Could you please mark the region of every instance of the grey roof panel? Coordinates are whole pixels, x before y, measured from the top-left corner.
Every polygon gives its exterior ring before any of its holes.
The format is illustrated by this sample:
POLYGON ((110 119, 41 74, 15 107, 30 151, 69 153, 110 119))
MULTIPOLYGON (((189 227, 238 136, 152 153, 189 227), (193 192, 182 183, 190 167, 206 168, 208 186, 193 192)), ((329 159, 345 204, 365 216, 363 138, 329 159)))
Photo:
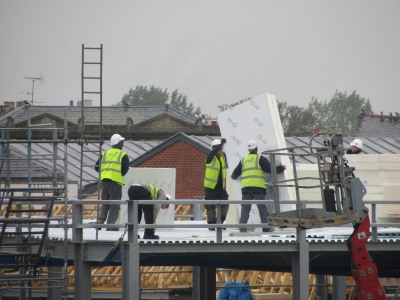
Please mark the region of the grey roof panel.
MULTIPOLYGON (((157 106, 145 106, 123 107, 118 107, 114 106, 102 108, 102 125, 120 125, 125 126, 128 119, 131 119, 135 125, 156 117, 164 113, 188 123, 192 125, 195 125, 197 118, 184 114, 175 109, 170 107, 167 105, 161 105, 157 106)), ((13 118, 15 124, 27 121, 28 113, 29 112, 30 118, 34 120, 37 117, 44 114, 52 115, 63 120, 65 117, 65 112, 67 112, 66 119, 73 124, 77 124, 82 117, 82 112, 81 107, 77 106, 31 106, 27 105, 13 110, 0 116, 0 126, 6 126, 8 117, 13 118)), ((85 124, 89 124, 93 122, 97 123, 100 119, 100 112, 99 107, 92 106, 84 107, 85 124)))
POLYGON ((382 138, 373 137, 371 138, 362 138, 363 142, 363 151, 366 153, 392 154, 397 154, 399 150, 400 146, 400 138, 394 139, 396 138, 386 138, 382 139, 382 138))
POLYGON ((376 137, 381 138, 385 137, 392 138, 400 138, 400 116, 396 115, 395 116, 391 115, 381 115, 375 114, 361 113, 359 117, 360 122, 359 131, 359 135, 362 137, 376 137))
MULTIPOLYGON (((144 140, 138 141, 126 140, 124 143, 124 150, 127 154, 131 162, 150 152, 155 153, 157 147, 180 135, 185 139, 187 139, 204 151, 208 150, 213 139, 222 137, 218 136, 190 136, 180 133, 164 141, 148 141, 144 140)), ((52 172, 53 168, 52 156, 53 148, 53 143, 42 143, 38 144, 32 143, 32 150, 35 172, 34 176, 46 176, 52 172), (46 153, 51 155, 47 159, 39 160, 37 155, 46 153)), ((400 154, 400 138, 362 138, 366 154, 400 154)), ((80 172, 81 146, 72 142, 67 145, 68 157, 68 180, 80 182, 80 172)), ((84 161, 87 166, 84 171, 84 181, 97 181, 98 174, 93 167, 98 158, 98 153, 94 150, 98 149, 98 144, 90 144, 84 149, 89 149, 94 152, 84 152, 84 161)), ((309 142, 309 137, 285 137, 287 147, 308 146, 309 142)), ((16 143, 11 146, 13 150, 10 152, 20 158, 26 157, 28 150, 26 143, 16 143)), ((58 152, 57 169, 61 171, 64 170, 64 144, 58 143, 58 152)), ((27 171, 26 161, 12 167, 15 174, 26 177, 27 171)), ((315 163, 312 156, 298 157, 298 163, 315 163)), ((343 141, 347 147, 354 137, 346 137, 343 141)), ((106 150, 110 148, 109 141, 106 141, 101 149, 106 150)), ((298 153, 307 153, 307 147, 295 151, 298 153)), ((2 177, 4 178, 5 174, 5 166, 3 161, 2 177)))

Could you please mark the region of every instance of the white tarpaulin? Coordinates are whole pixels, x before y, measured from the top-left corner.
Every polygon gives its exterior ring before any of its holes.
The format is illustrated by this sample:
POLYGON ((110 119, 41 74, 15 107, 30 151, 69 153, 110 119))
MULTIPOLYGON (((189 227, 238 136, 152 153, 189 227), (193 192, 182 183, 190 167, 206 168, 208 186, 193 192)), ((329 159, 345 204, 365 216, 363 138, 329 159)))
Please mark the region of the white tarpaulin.
MULTIPOLYGON (((128 194, 128 189, 133 183, 140 184, 150 183, 157 187, 162 189, 166 193, 171 195, 175 200, 176 174, 176 169, 172 168, 130 168, 127 174, 124 176, 126 183, 122 190, 122 199, 129 199, 128 194)), ((174 218, 174 205, 170 205, 168 209, 160 209, 156 222, 158 224, 173 224, 174 218)), ((127 205, 121 205, 120 217, 121 223, 127 222, 127 205)), ((142 216, 142 224, 144 224, 144 219, 142 216)), ((160 204, 157 206, 161 206, 160 204)))
MULTIPOLYGON (((286 148, 286 146, 276 100, 275 96, 268 94, 263 94, 248 101, 232 107, 218 114, 218 121, 222 137, 226 138, 227 142, 224 148, 227 156, 229 167, 229 176, 242 158, 248 154, 247 144, 250 139, 255 139, 258 143, 258 153, 260 154, 264 151, 283 148, 286 148)), ((239 200, 242 198, 241 193, 241 177, 230 184, 232 190, 228 191, 231 200, 239 200)), ((288 156, 277 157, 277 166, 281 163, 287 167, 286 171, 278 177, 281 178, 292 178, 291 166, 288 156)), ((291 200, 295 199, 294 189, 280 188, 280 199, 285 200, 291 200)), ((260 223, 257 207, 253 205, 248 223, 260 223)), ((287 205, 280 205, 280 211, 291 210, 293 206, 287 205)), ((270 211, 274 207, 268 207, 270 211)))

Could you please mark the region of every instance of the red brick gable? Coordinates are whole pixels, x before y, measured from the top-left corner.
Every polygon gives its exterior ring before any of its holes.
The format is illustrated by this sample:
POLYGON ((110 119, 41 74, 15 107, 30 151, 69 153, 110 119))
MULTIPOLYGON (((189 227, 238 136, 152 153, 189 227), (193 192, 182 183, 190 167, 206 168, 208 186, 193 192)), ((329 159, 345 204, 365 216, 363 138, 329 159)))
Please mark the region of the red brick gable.
POLYGON ((161 168, 176 168, 176 192, 175 199, 193 199, 197 196, 204 196, 204 189, 203 185, 205 170, 205 164, 206 154, 181 140, 180 140, 148 159, 144 162, 137 165, 136 167, 161 168))

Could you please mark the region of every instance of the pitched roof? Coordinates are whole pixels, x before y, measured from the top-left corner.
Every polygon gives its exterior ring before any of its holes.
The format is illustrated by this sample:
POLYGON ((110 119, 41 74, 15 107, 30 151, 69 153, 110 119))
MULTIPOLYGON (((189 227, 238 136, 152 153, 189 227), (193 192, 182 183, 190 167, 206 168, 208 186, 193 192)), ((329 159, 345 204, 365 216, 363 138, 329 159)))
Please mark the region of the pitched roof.
MULTIPOLYGON (((54 166, 52 160, 49 158, 50 152, 44 151, 41 145, 35 144, 31 145, 32 153, 35 153, 29 165, 27 145, 21 144, 9 144, 10 150, 9 158, 2 160, 0 170, 1 178, 5 179, 8 175, 14 182, 19 180, 26 183, 30 172, 32 181, 48 181, 53 179, 54 166)), ((63 168, 57 167, 56 171, 58 179, 62 180, 64 172, 63 168)))
MULTIPOLYGON (((120 107, 114 106, 102 107, 102 124, 106 126, 113 125, 126 125, 128 119, 132 120, 133 124, 139 124, 162 114, 167 114, 194 126, 197 120, 195 117, 189 116, 167 105, 160 105, 158 106, 138 106, 120 107)), ((63 120, 65 116, 68 121, 77 125, 82 117, 82 106, 35 106, 25 105, 0 116, 0 127, 4 127, 7 126, 7 119, 12 118, 15 124, 25 123, 27 120, 29 111, 30 118, 33 119, 44 114, 51 115, 63 120)), ((100 116, 100 109, 96 106, 88 106, 84 108, 85 123, 98 123, 100 116)))
POLYGON ((181 132, 176 134, 164 141, 160 143, 155 147, 149 151, 146 152, 134 159, 130 161, 130 166, 133 167, 147 160, 151 157, 164 150, 171 146, 173 144, 179 141, 183 141, 195 148, 207 154, 210 150, 208 144, 206 147, 204 140, 200 139, 193 136, 189 136, 181 132))
POLYGON ((400 115, 396 112, 394 116, 391 112, 389 115, 384 115, 382 112, 379 116, 378 114, 366 113, 363 112, 358 116, 359 120, 359 137, 367 137, 369 138, 374 137, 385 138, 383 137, 394 138, 400 138, 400 115))
MULTIPOLYGON (((124 150, 129 157, 131 166, 137 165, 168 147, 178 141, 183 141, 198 149, 206 154, 210 151, 210 144, 216 138, 222 138, 219 136, 207 136, 187 135, 183 133, 178 133, 163 141, 157 140, 126 140, 124 143, 124 150)), ((64 162, 63 160, 65 148, 67 149, 67 154, 68 180, 71 181, 79 182, 80 178, 81 150, 81 145, 75 142, 69 142, 66 148, 62 143, 58 143, 57 152, 57 170, 64 170, 64 162)), ((51 156, 53 152, 53 143, 48 143, 32 144, 31 153, 34 163, 34 172, 32 173, 35 178, 49 176, 53 168, 53 162, 51 156)), ((400 154, 400 138, 383 138, 372 137, 368 138, 362 138, 364 145, 363 151, 367 154, 400 154)), ((84 169, 83 178, 85 182, 96 182, 98 179, 98 173, 94 170, 94 166, 98 158, 98 145, 92 144, 87 144, 87 151, 83 155, 84 162, 87 167, 84 169)), ((307 146, 309 147, 310 137, 285 137, 287 148, 296 147, 306 147, 296 151, 296 153, 309 153, 307 146)), ((28 147, 27 143, 10 143, 10 152, 18 156, 17 158, 25 158, 28 152, 28 147)), ((14 172, 26 177, 27 172, 26 161, 21 161, 17 166, 13 166, 14 172)), ((311 157, 298 158, 298 163, 314 163, 315 161, 311 157)), ((354 137, 344 137, 344 146, 347 148, 354 137)), ((4 161, 1 176, 5 179, 6 162, 4 161)), ((103 145, 103 149, 107 149, 111 147, 107 139, 103 145)))
MULTIPOLYGON (((392 138, 370 137, 366 138, 364 137, 360 137, 363 142, 363 147, 362 151, 366 154, 400 154, 400 138, 392 138)), ((305 147, 303 148, 296 149, 296 153, 310 153, 310 150, 308 149, 310 141, 310 137, 285 137, 287 148, 296 147, 305 147)), ((310 156, 305 157, 296 157, 299 163, 316 163, 315 159, 310 156)), ((350 144, 356 137, 343 137, 343 146, 346 148, 350 148, 350 144)), ((316 138, 313 143, 313 147, 319 147, 323 148, 324 144, 316 138)))

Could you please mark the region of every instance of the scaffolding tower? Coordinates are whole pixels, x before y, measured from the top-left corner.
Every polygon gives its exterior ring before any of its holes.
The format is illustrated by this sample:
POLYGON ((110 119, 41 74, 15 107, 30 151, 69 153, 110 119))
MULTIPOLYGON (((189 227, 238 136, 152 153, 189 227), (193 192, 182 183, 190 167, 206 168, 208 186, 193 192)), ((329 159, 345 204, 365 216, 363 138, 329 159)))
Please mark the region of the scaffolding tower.
MULTIPOLYGON (((101 157, 103 141, 102 136, 102 68, 103 46, 97 47, 87 47, 82 44, 81 99, 80 139, 76 141, 68 141, 67 114, 64 118, 64 128, 56 128, 53 123, 36 126, 31 124, 30 110, 28 106, 28 128, 1 128, 0 206, 0 287, 6 286, 8 290, 15 289, 19 294, 19 299, 31 299, 34 288, 32 283, 41 280, 40 288, 48 287, 48 294, 61 294, 64 299, 68 299, 68 236, 70 213, 68 202, 68 143, 77 143, 81 146, 80 157, 80 176, 78 190, 78 199, 88 198, 100 200, 100 181, 86 180, 89 168, 94 168, 94 164, 86 163, 86 158, 89 152, 97 153, 101 157), (46 255, 46 244, 49 226, 58 226, 64 228, 65 254, 63 262, 63 270, 55 268, 56 274, 51 273, 50 268, 43 268, 46 264, 43 259, 46 255), (86 113, 85 106, 93 100, 99 100, 98 115, 91 115, 86 113), (36 130, 52 130, 52 139, 44 140, 34 138, 36 130), (52 215, 55 204, 62 204, 64 217, 56 217, 52 215), (96 194, 83 194, 88 184, 97 184, 96 194), (44 168, 47 172, 41 181, 33 177, 34 173, 38 174, 39 168, 44 168), (14 131, 27 132, 26 140, 16 139, 14 131), (21 142, 26 144, 27 153, 22 153, 18 146, 21 142), (64 145, 63 158, 58 154, 59 150, 64 145), (96 99, 87 99, 91 96, 96 99)), ((96 210, 98 215, 99 205, 87 210, 96 210)))
POLYGON ((63 138, 67 133, 66 128, 56 128, 51 124, 32 125, 29 118, 27 128, 1 128, 0 205, 0 287, 16 291, 21 299, 31 299, 32 293, 36 286, 32 283, 41 280, 40 288, 56 288, 61 289, 66 286, 67 278, 60 273, 53 277, 54 281, 50 285, 47 280, 48 270, 45 270, 43 258, 46 254, 46 245, 49 227, 54 221, 60 226, 68 226, 67 216, 57 218, 53 217, 53 208, 55 204, 64 205, 64 212, 67 213, 66 203, 68 196, 67 171, 67 151, 64 151, 64 156, 58 155, 59 145, 63 143, 67 147, 63 138), (53 140, 44 140, 34 139, 36 130, 50 130, 53 134, 53 140), (27 140, 14 139, 12 135, 21 130, 27 132, 27 140), (23 153, 21 144, 26 144, 27 153, 23 153))

